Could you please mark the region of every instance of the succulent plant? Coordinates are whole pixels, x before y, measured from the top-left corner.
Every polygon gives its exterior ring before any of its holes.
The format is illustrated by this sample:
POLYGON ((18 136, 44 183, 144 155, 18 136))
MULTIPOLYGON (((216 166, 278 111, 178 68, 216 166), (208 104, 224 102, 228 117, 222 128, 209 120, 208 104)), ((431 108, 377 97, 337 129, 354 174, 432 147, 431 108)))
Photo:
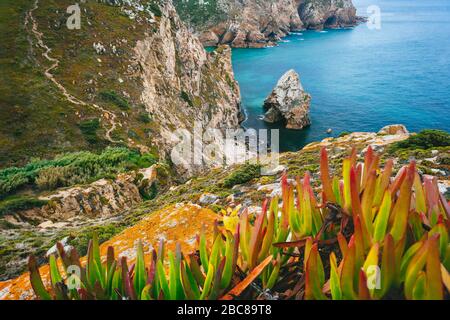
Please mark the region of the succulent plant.
POLYGON ((282 196, 264 201, 260 214, 251 214, 245 207, 223 212, 223 229, 216 224, 212 243, 208 243, 204 231, 198 237, 198 251, 184 257, 178 245, 175 253, 167 252, 168 268, 164 263, 164 244, 160 242, 159 251, 150 253, 150 264, 146 267, 142 245, 138 242, 136 263, 128 267, 126 258, 115 260, 113 248, 109 248, 106 259, 101 259, 97 237, 91 241, 84 268, 75 250, 67 254, 59 243, 58 250, 64 273, 59 272, 56 256, 49 256, 51 287, 49 292, 41 279, 33 256, 29 262, 31 283, 37 296, 42 299, 204 299, 261 298, 264 291, 283 299, 448 299, 450 287, 450 250, 449 233, 450 205, 440 192, 435 177, 419 175, 414 161, 399 170, 393 179, 393 161, 388 161, 381 169, 379 158, 369 146, 365 154, 363 163, 358 163, 355 149, 343 162, 341 179, 331 174, 326 150, 322 148, 320 166, 321 193, 318 198, 314 192, 309 174, 292 182, 285 173, 281 178, 282 196), (80 269, 80 288, 68 289, 68 268, 74 264, 80 269))
POLYGON ((80 260, 77 251, 73 249, 68 256, 61 244, 57 244, 58 252, 61 263, 62 273, 55 254, 49 257, 50 277, 50 285, 47 289, 41 277, 34 257, 30 257, 29 262, 30 278, 33 289, 37 297, 41 299, 65 299, 152 300, 156 299, 177 300, 188 299, 192 300, 215 299, 222 295, 230 285, 235 271, 239 238, 237 234, 233 236, 230 232, 218 232, 211 250, 207 247, 204 233, 199 237, 200 249, 200 259, 196 254, 192 254, 185 258, 181 252, 181 248, 178 244, 175 252, 165 252, 164 242, 160 242, 158 252, 153 249, 149 257, 150 262, 146 266, 142 242, 137 243, 135 264, 129 265, 126 256, 116 260, 113 247, 108 247, 106 259, 101 259, 98 239, 96 234, 90 242, 84 267, 80 260), (79 272, 75 275, 69 271, 75 266, 79 272), (165 267, 165 259, 167 259, 168 268, 165 267), (69 283, 79 283, 75 287, 69 283))

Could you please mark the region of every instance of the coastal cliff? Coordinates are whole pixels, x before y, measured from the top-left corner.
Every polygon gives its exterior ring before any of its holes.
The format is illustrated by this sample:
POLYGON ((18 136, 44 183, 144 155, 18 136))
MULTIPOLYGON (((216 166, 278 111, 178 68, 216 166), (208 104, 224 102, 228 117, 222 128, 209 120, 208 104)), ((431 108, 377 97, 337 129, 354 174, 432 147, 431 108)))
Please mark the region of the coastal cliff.
POLYGON ((359 22, 356 12, 351 0, 276 0, 266 1, 248 0, 244 1, 230 0, 216 0, 201 4, 194 0, 175 0, 174 2, 180 15, 198 35, 204 46, 214 46, 220 44, 229 44, 234 47, 245 48, 264 47, 273 45, 291 32, 308 29, 336 28, 354 26, 359 22))
POLYGON ((353 5, 351 0, 299 0, 299 14, 301 19, 306 26, 311 29, 336 28, 350 27, 356 25, 360 19, 356 15, 356 9, 353 5))

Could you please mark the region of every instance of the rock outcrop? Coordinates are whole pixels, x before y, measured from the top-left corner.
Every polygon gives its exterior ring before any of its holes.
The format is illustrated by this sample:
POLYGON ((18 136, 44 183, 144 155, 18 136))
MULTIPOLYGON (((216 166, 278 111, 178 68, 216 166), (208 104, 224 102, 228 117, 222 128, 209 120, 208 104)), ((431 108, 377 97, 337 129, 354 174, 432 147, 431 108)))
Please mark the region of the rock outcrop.
POLYGON ((293 70, 290 70, 282 76, 273 90, 264 103, 264 107, 267 111, 264 117, 264 121, 271 123, 286 121, 286 128, 298 130, 310 125, 311 123, 309 115, 311 96, 305 92, 301 84, 298 73, 293 70))
POLYGON ((401 134, 405 135, 409 135, 409 132, 405 126, 401 124, 395 124, 393 125, 389 125, 382 128, 378 133, 378 134, 383 135, 401 135, 401 134))
POLYGON ((198 0, 175 0, 176 7, 182 18, 194 29, 205 46, 214 46, 220 44, 229 44, 234 47, 244 48, 249 47, 263 47, 272 45, 291 32, 308 29, 334 28, 352 26, 357 23, 356 10, 350 0, 278 0, 268 1, 248 0, 244 1, 238 0, 222 0, 210 1, 201 5, 197 5, 198 0))
POLYGON ((37 225, 38 229, 44 229, 65 227, 77 220, 87 219, 108 218, 130 209, 134 207, 143 201, 143 195, 147 188, 155 182, 156 178, 156 165, 149 168, 140 170, 138 174, 132 172, 121 174, 114 180, 106 179, 101 179, 85 186, 78 186, 60 190, 52 194, 39 197, 39 200, 47 201, 47 204, 41 207, 10 213, 6 213, 4 219, 10 223, 19 225, 25 223, 29 223, 37 225))
POLYGON ((152 33, 148 33, 142 40, 138 41, 135 50, 135 61, 141 68, 139 75, 142 81, 143 87, 140 98, 157 128, 156 136, 153 141, 166 154, 173 148, 173 130, 186 128, 191 131, 195 122, 199 122, 204 127, 219 129, 230 129, 239 127, 240 99, 240 93, 239 86, 234 77, 231 59, 231 49, 227 46, 218 47, 212 54, 206 52, 197 37, 193 36, 181 21, 169 0, 163 8, 158 30, 152 33))
POLYGON ((350 27, 355 25, 361 20, 356 15, 356 9, 353 5, 351 0, 300 0, 299 8, 298 9, 300 17, 305 26, 310 29, 337 28, 350 27))
POLYGON ((298 6, 294 0, 257 1, 253 0, 242 1, 240 0, 224 0, 210 1, 199 6, 195 4, 199 0, 175 0, 176 7, 182 18, 190 24, 198 34, 204 45, 209 45, 214 46, 220 44, 229 44, 234 47, 263 47, 272 45, 293 30, 301 30, 303 26, 297 11, 298 6))

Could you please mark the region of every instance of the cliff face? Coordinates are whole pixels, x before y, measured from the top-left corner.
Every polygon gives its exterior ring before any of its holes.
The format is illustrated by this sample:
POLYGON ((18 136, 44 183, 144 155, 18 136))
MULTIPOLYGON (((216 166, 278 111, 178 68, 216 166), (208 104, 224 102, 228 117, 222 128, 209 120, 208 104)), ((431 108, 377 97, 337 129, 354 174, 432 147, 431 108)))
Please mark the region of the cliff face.
POLYGON ((350 27, 358 23, 358 19, 356 15, 356 10, 351 0, 300 0, 298 11, 301 19, 307 27, 312 29, 333 28, 350 27))
POLYGON ((249 0, 244 1, 232 0, 223 0, 211 1, 201 6, 196 5, 197 0, 175 0, 176 7, 183 19, 189 23, 199 35, 200 39, 204 45, 211 46, 219 44, 230 44, 234 47, 262 47, 273 44, 293 30, 300 30, 303 26, 297 11, 297 6, 294 0, 273 0, 269 1, 249 0))
POLYGON ((206 126, 238 127, 240 95, 231 67, 231 52, 225 48, 212 54, 206 53, 198 39, 192 35, 179 18, 171 0, 90 1, 79 3, 81 22, 80 29, 68 30, 66 9, 73 5, 73 1, 23 0, 6 0, 12 14, 0 22, 2 31, 0 39, 7 50, 0 50, 0 69, 0 166, 24 164, 30 157, 48 157, 63 152, 84 149, 98 150, 112 144, 123 144, 156 150, 164 156, 171 148, 170 131, 181 128, 191 129, 195 120, 206 126))
POLYGON ((158 127, 159 136, 157 142, 160 148, 165 151, 170 150, 171 136, 173 130, 183 128, 190 129, 195 121, 200 122, 204 127, 219 128, 235 128, 239 125, 240 99, 239 86, 235 80, 231 64, 231 50, 227 47, 223 47, 211 53, 207 53, 198 39, 192 35, 180 20, 173 6, 168 2, 164 8, 158 31, 137 42, 135 49, 136 61, 142 69, 140 75, 143 86, 141 98, 147 112, 151 115, 153 120, 158 127))
POLYGON ((197 5, 198 0, 175 0, 176 7, 182 18, 197 32, 202 43, 207 46, 214 46, 218 44, 229 44, 235 47, 261 47, 272 45, 291 32, 306 29, 336 28, 355 25, 357 23, 356 10, 350 0, 272 0, 268 1, 254 0, 239 1, 235 0, 215 0, 201 5, 197 5))

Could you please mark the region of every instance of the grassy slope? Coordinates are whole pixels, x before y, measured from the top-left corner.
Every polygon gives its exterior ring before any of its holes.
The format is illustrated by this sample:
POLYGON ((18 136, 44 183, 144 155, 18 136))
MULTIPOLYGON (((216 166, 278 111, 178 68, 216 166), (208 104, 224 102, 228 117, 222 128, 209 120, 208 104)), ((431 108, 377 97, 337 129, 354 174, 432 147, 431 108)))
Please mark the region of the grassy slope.
POLYGON ((13 164, 19 162, 26 157, 39 155, 45 152, 54 153, 61 149, 62 144, 66 150, 72 150, 84 146, 84 142, 79 131, 68 123, 75 122, 74 111, 72 106, 64 101, 52 84, 43 76, 40 66, 35 59, 29 45, 26 32, 23 25, 26 11, 30 8, 32 2, 23 0, 5 0, 0 3, 0 44, 0 63, 2 71, 0 77, 0 164, 13 164), (71 143, 66 143, 62 136, 72 136, 71 143))
MULTIPOLYGON (((22 164, 32 157, 51 157, 57 153, 85 149, 100 149, 105 147, 104 133, 111 126, 104 120, 97 133, 98 139, 93 143, 87 142, 78 125, 86 120, 100 118, 99 112, 91 107, 80 107, 67 101, 52 82, 45 78, 43 72, 50 64, 42 56, 42 50, 35 46, 31 47, 28 40, 37 41, 24 27, 25 15, 33 3, 28 0, 5 0, 0 3, 0 62, 1 70, 0 77, 0 168, 17 164, 22 164)), ((126 77, 126 69, 135 44, 148 29, 148 25, 137 24, 121 13, 118 8, 92 1, 82 4, 82 30, 68 30, 65 25, 66 17, 65 13, 67 6, 74 4, 68 0, 46 0, 39 2, 39 8, 34 14, 39 26, 39 31, 43 32, 45 44, 52 48, 51 56, 60 60, 60 66, 52 72, 58 81, 64 85, 72 95, 89 103, 95 103, 115 113, 124 126, 111 133, 113 138, 126 141, 130 136, 136 141, 145 144, 147 133, 152 129, 152 122, 144 123, 139 116, 143 113, 143 108, 139 103, 140 85, 138 80, 126 77), (100 97, 100 92, 112 90, 122 94, 126 91, 131 108, 125 116, 117 105, 100 97), (119 54, 96 55, 93 46, 93 42, 101 42, 106 46, 114 43, 118 49, 119 54), (125 80, 122 84, 118 81, 119 77, 125 80)))
POLYGON ((211 26, 215 24, 226 20, 228 13, 223 12, 218 5, 219 0, 211 0, 201 5, 198 0, 174 0, 173 2, 176 7, 178 13, 183 21, 188 22, 193 26, 200 29, 211 26))

